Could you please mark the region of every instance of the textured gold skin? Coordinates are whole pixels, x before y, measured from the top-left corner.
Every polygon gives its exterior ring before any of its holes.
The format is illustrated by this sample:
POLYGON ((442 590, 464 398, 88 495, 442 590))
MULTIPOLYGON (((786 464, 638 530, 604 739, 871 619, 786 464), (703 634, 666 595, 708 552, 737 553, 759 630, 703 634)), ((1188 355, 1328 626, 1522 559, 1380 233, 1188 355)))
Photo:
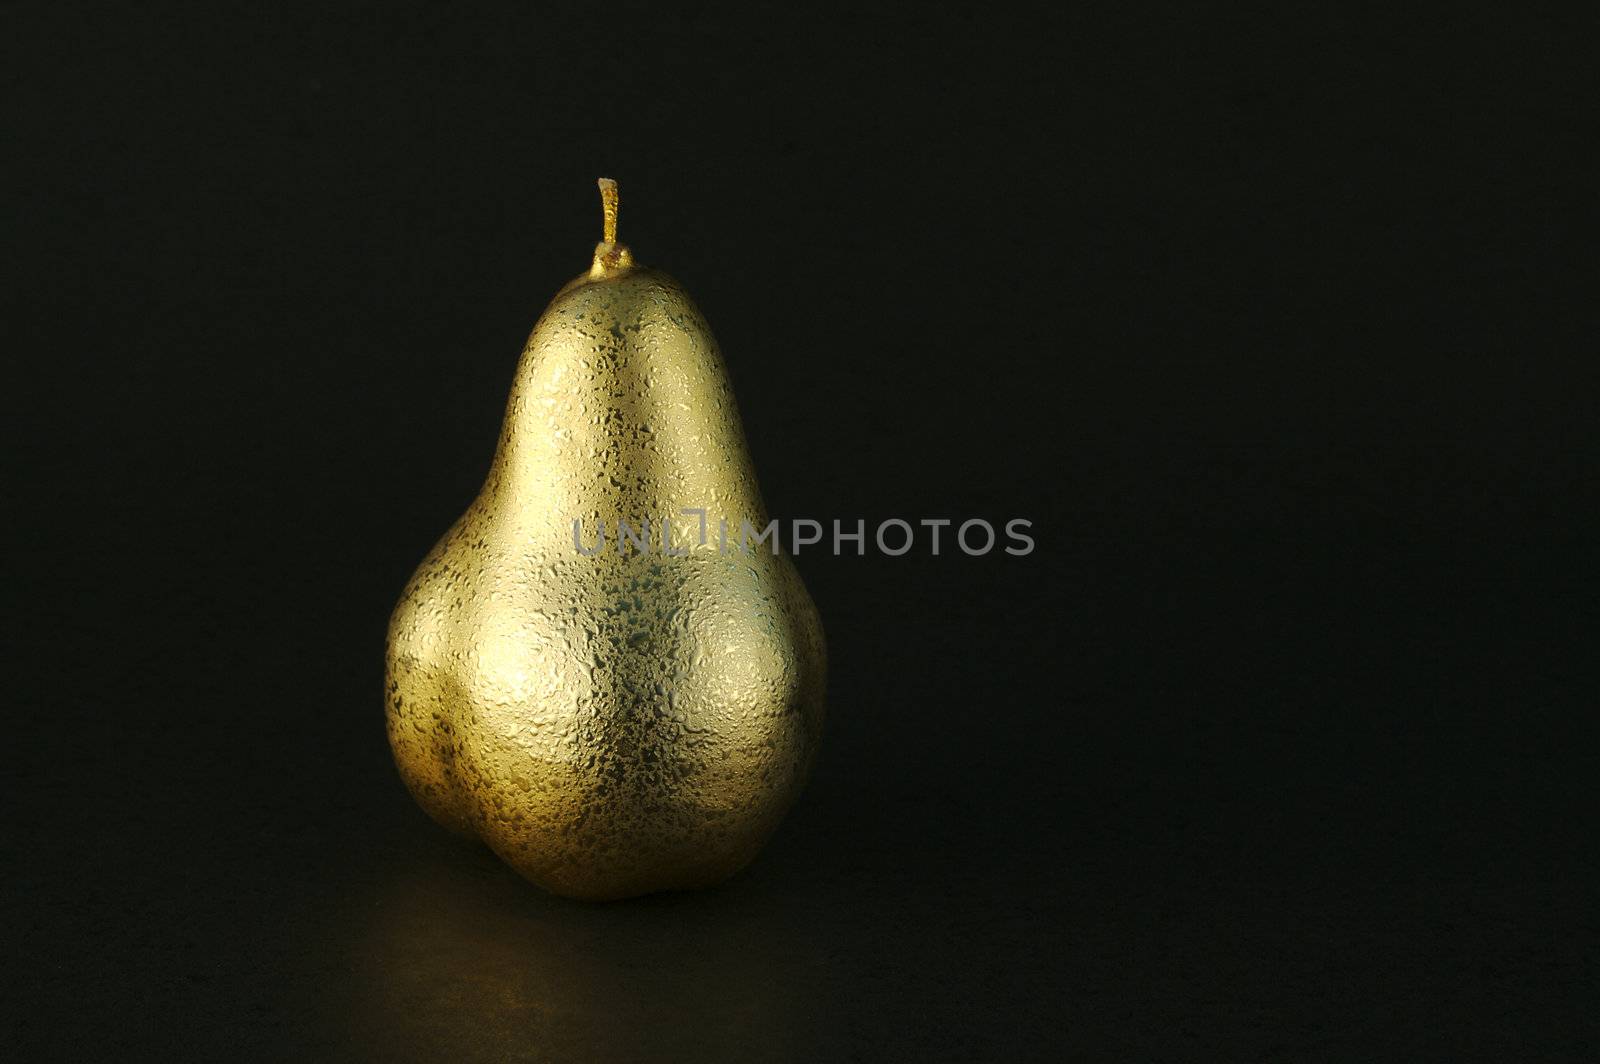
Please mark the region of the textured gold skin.
POLYGON ((820 619, 791 562, 766 546, 737 549, 741 521, 759 530, 767 521, 724 365, 707 324, 682 288, 665 274, 637 267, 614 237, 614 185, 593 268, 564 287, 536 324, 520 360, 494 464, 478 497, 420 565, 392 614, 387 653, 387 728, 399 772, 418 803, 442 825, 479 838, 527 879, 557 894, 596 900, 714 884, 744 867, 775 828, 803 784, 821 735, 826 662, 820 619), (651 552, 618 552, 617 519, 636 529, 650 519, 651 552), (574 546, 575 517, 590 549, 601 521, 608 532, 604 551, 585 557, 574 546), (675 556, 660 552, 659 519, 670 519, 675 556), (708 510, 708 543, 699 545, 699 521, 683 508, 708 510), (719 552, 718 518, 729 522, 727 554, 719 552))

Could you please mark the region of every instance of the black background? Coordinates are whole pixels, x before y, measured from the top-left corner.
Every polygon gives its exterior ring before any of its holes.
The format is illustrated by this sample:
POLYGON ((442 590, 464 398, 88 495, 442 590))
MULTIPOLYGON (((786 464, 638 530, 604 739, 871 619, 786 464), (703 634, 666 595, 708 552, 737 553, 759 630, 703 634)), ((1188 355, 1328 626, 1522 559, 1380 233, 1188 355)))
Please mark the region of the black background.
POLYGON ((8 1040, 25 1058, 704 1060, 1332 1059, 1592 1058, 1595 1053, 1594 431, 1593 342, 1592 22, 1275 5, 936 10, 700 12, 579 4, 502 13, 389 2, 298 14, 283 8, 22 5, 7 67, 7 345, 13 602, 5 815, 8 1040), (380 721, 386 616, 411 570, 481 483, 521 342, 552 292, 586 265, 599 226, 595 176, 621 180, 624 240, 685 283, 719 333, 770 509, 787 517, 1033 519, 1033 556, 799 557, 831 640, 830 730, 809 790, 757 864, 722 889, 595 907, 548 898, 425 820, 394 775, 380 721))

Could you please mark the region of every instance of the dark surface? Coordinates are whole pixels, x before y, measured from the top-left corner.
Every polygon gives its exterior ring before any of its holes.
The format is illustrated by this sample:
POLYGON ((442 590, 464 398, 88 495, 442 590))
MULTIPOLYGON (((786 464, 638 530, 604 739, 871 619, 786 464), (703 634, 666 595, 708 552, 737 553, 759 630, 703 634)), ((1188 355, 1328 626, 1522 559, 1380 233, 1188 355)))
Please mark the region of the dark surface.
POLYGON ((831 20, 797 10, 739 19, 561 8, 513 18, 390 4, 303 17, 279 9, 184 15, 143 7, 112 16, 40 4, 18 10, 7 113, 8 358, 14 552, 4 843, 8 1058, 501 1060, 1594 1059, 1596 1032, 1594 605, 1593 179, 1577 162, 1591 142, 1594 88, 1578 22, 1183 8, 1021 17, 909 11, 831 20), (833 668, 826 749, 807 793, 761 860, 722 890, 595 907, 549 899, 427 821, 401 789, 382 736, 380 688, 385 621, 402 582, 479 486, 520 344, 551 293, 585 264, 598 231, 597 174, 622 180, 624 240, 693 291, 724 346, 769 505, 790 518, 1031 517, 1040 548, 1032 557, 799 558, 829 632, 833 668))

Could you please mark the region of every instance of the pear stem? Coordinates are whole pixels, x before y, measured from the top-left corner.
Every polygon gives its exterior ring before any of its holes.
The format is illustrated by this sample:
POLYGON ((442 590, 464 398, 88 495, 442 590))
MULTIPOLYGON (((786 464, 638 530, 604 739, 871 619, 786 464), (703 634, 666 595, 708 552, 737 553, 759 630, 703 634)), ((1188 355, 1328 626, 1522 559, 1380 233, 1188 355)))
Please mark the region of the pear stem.
POLYGON ((601 177, 597 180, 602 200, 603 218, 603 243, 616 244, 619 212, 619 192, 617 182, 613 179, 601 177))
POLYGON ((603 241, 596 246, 589 277, 598 280, 625 272, 634 266, 631 250, 616 241, 619 210, 619 197, 617 181, 607 178, 599 178, 598 183, 602 199, 603 215, 603 241))

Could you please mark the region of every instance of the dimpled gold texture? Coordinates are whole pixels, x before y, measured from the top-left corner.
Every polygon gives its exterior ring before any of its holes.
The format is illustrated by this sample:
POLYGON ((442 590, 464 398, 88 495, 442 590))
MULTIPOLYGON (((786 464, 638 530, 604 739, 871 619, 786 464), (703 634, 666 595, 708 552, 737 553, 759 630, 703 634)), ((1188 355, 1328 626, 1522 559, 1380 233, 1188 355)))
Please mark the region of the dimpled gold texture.
POLYGON ((822 727, 826 663, 820 619, 790 560, 761 545, 739 550, 741 522, 759 531, 768 522, 724 365, 708 326, 682 287, 661 272, 638 267, 616 237, 616 185, 602 179, 605 228, 590 270, 563 287, 538 321, 520 358, 493 467, 478 497, 423 561, 392 614, 387 653, 387 731, 399 772, 420 806, 442 825, 480 839, 525 878, 557 894, 597 901, 717 883, 749 863, 794 800, 813 760, 822 727), (636 531, 649 519, 652 538, 648 552, 616 542, 619 519, 636 531), (606 546, 590 557, 576 549, 574 520, 590 552, 603 525, 606 546), (670 521, 671 555, 662 551, 661 519, 670 521), (684 509, 707 510, 705 543, 698 518, 684 509))

